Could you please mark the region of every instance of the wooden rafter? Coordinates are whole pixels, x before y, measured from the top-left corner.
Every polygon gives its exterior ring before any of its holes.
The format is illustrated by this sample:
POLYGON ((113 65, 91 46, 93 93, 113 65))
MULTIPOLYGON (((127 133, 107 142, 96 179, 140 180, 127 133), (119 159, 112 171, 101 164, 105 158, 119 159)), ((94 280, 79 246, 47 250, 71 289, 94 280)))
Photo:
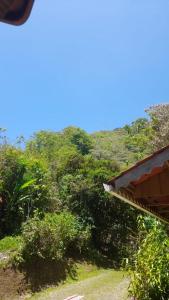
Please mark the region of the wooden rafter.
POLYGON ((145 212, 149 213, 168 223, 169 223, 169 146, 164 148, 143 160, 131 168, 122 173, 117 177, 112 179, 105 185, 105 189, 110 192, 114 196, 122 200, 145 212))

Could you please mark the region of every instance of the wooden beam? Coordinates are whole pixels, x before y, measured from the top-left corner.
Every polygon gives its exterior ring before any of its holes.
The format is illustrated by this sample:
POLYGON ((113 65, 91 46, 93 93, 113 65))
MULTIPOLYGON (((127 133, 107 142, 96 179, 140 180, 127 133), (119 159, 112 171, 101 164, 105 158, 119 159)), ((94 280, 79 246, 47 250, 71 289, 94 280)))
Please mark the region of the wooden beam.
POLYGON ((147 180, 137 185, 134 192, 134 196, 135 198, 139 198, 158 197, 156 198, 167 197, 169 194, 169 169, 165 169, 162 169, 160 174, 157 174, 149 178, 147 178, 147 180))
POLYGON ((145 204, 149 207, 158 207, 165 206, 169 206, 169 203, 162 203, 158 202, 160 203, 151 203, 145 204))
POLYGON ((159 211, 158 209, 159 213, 169 213, 169 209, 159 209, 159 211))
POLYGON ((158 213, 159 212, 153 210, 152 208, 145 205, 140 202, 137 201, 137 200, 123 192, 119 191, 118 192, 113 189, 112 185, 106 184, 104 184, 105 191, 109 192, 110 194, 116 198, 117 198, 125 202, 142 211, 149 214, 154 217, 156 217, 160 220, 168 224, 169 224, 169 219, 164 216, 164 217, 158 213))

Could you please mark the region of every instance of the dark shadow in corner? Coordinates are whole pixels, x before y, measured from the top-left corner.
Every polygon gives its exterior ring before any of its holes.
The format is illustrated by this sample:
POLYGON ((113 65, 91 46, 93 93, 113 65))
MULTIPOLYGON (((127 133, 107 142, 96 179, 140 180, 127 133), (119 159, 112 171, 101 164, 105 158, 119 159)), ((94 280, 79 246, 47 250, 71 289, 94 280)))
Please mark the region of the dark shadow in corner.
POLYGON ((57 262, 53 261, 37 260, 39 261, 32 262, 28 264, 23 265, 20 269, 21 272, 24 273, 24 277, 29 289, 33 292, 35 292, 39 291, 44 288, 53 285, 58 285, 58 284, 66 279, 67 275, 71 276, 71 278, 76 279, 77 274, 76 269, 76 267, 73 261, 67 261, 57 262))
POLYGON ((84 261, 97 266, 97 267, 107 269, 113 268, 114 269, 118 269, 119 267, 118 265, 117 267, 113 260, 105 256, 95 249, 90 248, 90 250, 84 254, 77 256, 73 257, 75 262, 80 262, 84 261))

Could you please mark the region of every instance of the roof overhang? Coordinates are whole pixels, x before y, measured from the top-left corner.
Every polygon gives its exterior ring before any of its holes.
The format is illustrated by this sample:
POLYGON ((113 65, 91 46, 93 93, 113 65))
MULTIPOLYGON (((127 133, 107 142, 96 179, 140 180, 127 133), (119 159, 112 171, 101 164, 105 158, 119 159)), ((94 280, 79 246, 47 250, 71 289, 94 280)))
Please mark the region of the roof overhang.
POLYGON ((34 3, 34 0, 0 0, 0 21, 3 22, 14 25, 21 25, 24 23, 25 23, 29 16, 34 3))
POLYGON ((154 153, 154 154, 139 162, 136 165, 122 173, 118 176, 112 179, 106 184, 104 186, 106 191, 110 193, 117 198, 122 200, 141 210, 150 214, 157 217, 163 221, 169 223, 169 146, 164 148, 154 153))

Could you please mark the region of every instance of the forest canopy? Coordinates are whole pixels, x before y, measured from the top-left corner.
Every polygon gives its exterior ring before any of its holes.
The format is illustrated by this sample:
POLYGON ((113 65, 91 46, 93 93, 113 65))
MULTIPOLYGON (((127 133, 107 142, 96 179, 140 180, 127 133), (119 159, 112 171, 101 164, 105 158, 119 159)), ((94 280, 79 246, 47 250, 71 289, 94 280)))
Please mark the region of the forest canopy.
MULTIPOLYGON (((102 184, 112 177, 117 175, 140 159, 151 153, 160 146, 164 146, 169 143, 168 117, 169 105, 158 105, 147 109, 147 118, 140 118, 125 126, 111 131, 100 131, 90 134, 80 128, 73 126, 68 127, 58 132, 44 130, 37 132, 27 141, 22 137, 12 144, 8 140, 6 131, 1 128, 0 133, 1 140, 0 147, 0 237, 24 234, 26 228, 32 228, 33 224, 37 224, 38 230, 42 230, 42 239, 44 239, 44 227, 59 221, 57 215, 68 213, 65 218, 67 227, 70 220, 76 229, 70 231, 71 239, 77 238, 84 233, 85 248, 86 252, 94 251, 103 257, 111 260, 114 265, 119 265, 128 257, 135 247, 138 234, 137 221, 138 211, 105 193, 102 184), (38 215, 39 221, 35 221, 38 215)), ((51 228, 51 237, 53 232, 51 228)), ((83 252, 83 246, 80 251, 83 252)), ((31 241, 35 238, 36 234, 31 241)))

